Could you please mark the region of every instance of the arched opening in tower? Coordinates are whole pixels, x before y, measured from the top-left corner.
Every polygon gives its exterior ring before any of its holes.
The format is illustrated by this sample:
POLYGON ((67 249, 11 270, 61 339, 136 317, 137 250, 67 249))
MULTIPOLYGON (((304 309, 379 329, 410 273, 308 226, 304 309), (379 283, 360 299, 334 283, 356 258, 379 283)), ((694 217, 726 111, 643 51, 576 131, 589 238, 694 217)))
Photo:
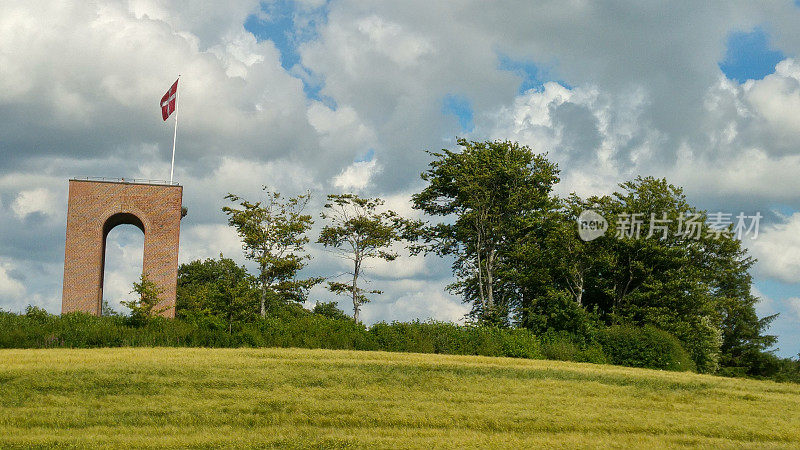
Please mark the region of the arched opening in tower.
POLYGON ((102 295, 101 315, 109 315, 114 312, 127 313, 127 308, 120 304, 124 300, 132 300, 135 295, 131 293, 133 283, 139 281, 143 270, 144 252, 144 224, 133 214, 120 213, 113 216, 106 221, 103 231, 103 264, 100 283, 102 295))

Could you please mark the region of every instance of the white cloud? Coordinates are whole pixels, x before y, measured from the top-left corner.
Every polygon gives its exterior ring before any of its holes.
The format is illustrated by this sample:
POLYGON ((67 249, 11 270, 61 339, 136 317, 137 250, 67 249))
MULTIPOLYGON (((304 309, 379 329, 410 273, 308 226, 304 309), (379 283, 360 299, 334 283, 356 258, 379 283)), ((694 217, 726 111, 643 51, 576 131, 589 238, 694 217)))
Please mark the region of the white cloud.
POLYGON ((756 81, 750 80, 745 84, 746 98, 760 116, 764 118, 774 132, 783 135, 787 135, 796 139, 800 134, 800 117, 796 114, 800 107, 800 65, 792 59, 786 59, 778 64, 774 74, 769 75, 762 80, 756 81))
POLYGON ((186 263, 197 259, 212 258, 217 258, 221 252, 225 257, 235 259, 241 263, 243 262, 241 242, 234 228, 223 224, 204 224, 185 227, 182 231, 181 236, 180 263, 186 263))
POLYGON ((339 174, 333 178, 332 182, 333 186, 346 191, 360 191, 366 188, 369 184, 373 176, 381 170, 381 167, 377 165, 377 161, 373 158, 372 160, 355 162, 346 168, 339 174))
POLYGON ((758 260, 756 267, 758 274, 788 283, 800 283, 800 213, 795 213, 782 223, 778 223, 764 227, 760 230, 757 238, 748 242, 749 249, 758 260))
POLYGON ((139 280, 142 271, 143 261, 144 235, 139 229, 131 225, 115 227, 107 236, 106 251, 106 264, 103 287, 103 297, 113 309, 118 311, 126 309, 120 305, 120 301, 131 299, 132 283, 139 280))
POLYGON ((373 301, 363 306, 363 319, 365 323, 372 323, 383 320, 407 321, 416 319, 425 320, 431 319, 439 321, 445 321, 463 323, 465 315, 470 311, 470 307, 462 303, 460 299, 447 293, 444 289, 444 284, 438 283, 423 283, 405 280, 389 283, 378 288, 385 289, 385 294, 373 296, 373 301))
POLYGON ((377 145, 378 139, 373 129, 366 125, 353 108, 345 105, 332 109, 320 102, 313 101, 308 109, 307 115, 309 122, 314 128, 320 140, 320 146, 326 150, 324 154, 314 155, 317 161, 330 161, 335 158, 339 161, 349 159, 366 152, 370 148, 377 145))
POLYGON ((23 191, 18 194, 12 205, 12 209, 18 218, 23 219, 29 215, 35 213, 39 213, 52 216, 58 216, 61 212, 59 206, 61 205, 55 199, 53 194, 45 188, 38 188, 36 189, 23 191))

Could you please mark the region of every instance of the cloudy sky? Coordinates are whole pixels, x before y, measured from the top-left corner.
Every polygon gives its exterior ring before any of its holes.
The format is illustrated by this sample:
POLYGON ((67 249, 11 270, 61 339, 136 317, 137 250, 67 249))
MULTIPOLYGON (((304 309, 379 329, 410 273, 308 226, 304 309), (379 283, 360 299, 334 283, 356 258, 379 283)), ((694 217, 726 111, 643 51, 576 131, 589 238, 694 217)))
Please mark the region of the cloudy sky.
MULTIPOLYGON (((780 356, 800 353, 800 26, 800 4, 795 1, 672 1, 549 1, 352 1, 296 0, 217 2, 150 0, 106 1, 5 1, 0 4, 0 309, 20 311, 29 303, 60 312, 68 178, 86 176, 168 179, 173 123, 162 123, 157 101, 180 73, 181 77, 176 173, 190 214, 182 223, 180 262, 223 254, 244 263, 238 240, 220 210, 227 191, 255 199, 262 184, 290 195, 312 191, 315 213, 326 193, 347 191, 384 197, 393 209, 412 216, 408 198, 421 187, 419 175, 429 161, 424 151, 453 147, 454 137, 515 140, 547 153, 563 169, 558 193, 601 194, 640 174, 664 177, 683 188, 692 202, 711 211, 764 215, 757 238, 746 243, 759 262, 753 270, 760 314, 782 313, 771 330, 780 336, 780 356)), ((363 309, 364 321, 423 319, 459 320, 468 309, 443 289, 451 281, 447 260, 405 257, 391 264, 373 264, 367 273, 373 286, 387 292, 363 309)), ((141 267, 143 234, 130 226, 116 228, 109 237, 106 297, 113 304, 124 298, 141 267)), ((309 273, 334 275, 345 270, 337 259, 315 246, 309 273)), ((314 299, 331 300, 331 295, 316 289, 314 299)))

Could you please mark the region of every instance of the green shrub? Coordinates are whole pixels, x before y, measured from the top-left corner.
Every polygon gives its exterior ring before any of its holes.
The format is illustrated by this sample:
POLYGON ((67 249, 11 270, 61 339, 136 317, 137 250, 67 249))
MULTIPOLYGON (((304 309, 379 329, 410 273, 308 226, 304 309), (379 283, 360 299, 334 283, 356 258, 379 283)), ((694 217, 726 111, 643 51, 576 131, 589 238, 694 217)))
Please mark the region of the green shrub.
POLYGON ((35 322, 42 324, 50 322, 54 316, 49 313, 45 310, 39 307, 28 305, 26 308, 25 316, 35 322))
POLYGON ((542 353, 546 359, 603 364, 609 363, 608 358, 599 344, 591 342, 587 342, 585 338, 581 336, 577 336, 563 331, 559 332, 550 331, 544 334, 541 339, 542 353))
POLYGON ((404 352, 429 353, 540 358, 541 354, 538 341, 533 333, 524 329, 504 329, 492 327, 460 326, 451 323, 414 321, 409 323, 404 322, 378 323, 369 328, 369 334, 374 338, 377 348, 387 351, 404 352))
POLYGON ((290 320, 269 317, 256 322, 267 346, 361 350, 374 349, 364 326, 356 323, 351 319, 332 319, 318 315, 308 314, 290 320))
MULTIPOLYGON (((547 331, 540 339, 529 329, 465 326, 440 322, 408 322, 378 323, 368 329, 349 318, 337 318, 321 313, 315 314, 295 305, 271 309, 267 318, 235 323, 230 329, 225 321, 217 317, 198 313, 176 320, 156 317, 135 325, 122 316, 98 317, 82 313, 70 313, 57 316, 37 308, 29 308, 24 315, 0 312, 0 347, 27 348, 66 347, 80 348, 129 346, 286 347, 364 350, 537 358, 599 363, 611 363, 630 366, 672 370, 694 370, 693 362, 675 337, 654 327, 638 328, 627 326, 614 326, 596 331, 594 340, 566 332, 547 331)), ((788 366, 781 371, 786 379, 794 377, 792 369, 788 366)))
POLYGON ((572 341, 584 345, 588 344, 592 341, 597 330, 603 327, 601 319, 595 311, 588 310, 576 302, 571 294, 561 291, 549 291, 545 295, 532 299, 531 304, 527 306, 520 325, 531 330, 539 336, 554 332, 570 334, 572 341))
POLYGON ((288 347, 365 350, 538 358, 542 357, 539 341, 533 333, 525 329, 504 329, 492 327, 464 326, 443 322, 379 323, 368 329, 349 318, 333 318, 299 309, 292 306, 270 309, 276 314, 252 322, 235 324, 230 331, 226 323, 218 317, 200 313, 187 315, 184 319, 173 320, 156 317, 133 324, 129 318, 119 316, 99 317, 82 313, 51 315, 42 310, 30 309, 30 314, 22 315, 0 312, 0 347, 27 348, 62 347, 81 348, 135 346, 268 347, 288 347))
POLYGON ((613 364, 628 366, 679 371, 695 370, 695 366, 689 354, 681 345, 678 339, 665 331, 649 326, 641 328, 626 325, 609 327, 598 332, 597 338, 605 353, 613 364))
POLYGON ((501 347, 503 356, 518 358, 542 358, 541 349, 537 338, 531 331, 523 328, 515 329, 496 329, 501 343, 501 347))

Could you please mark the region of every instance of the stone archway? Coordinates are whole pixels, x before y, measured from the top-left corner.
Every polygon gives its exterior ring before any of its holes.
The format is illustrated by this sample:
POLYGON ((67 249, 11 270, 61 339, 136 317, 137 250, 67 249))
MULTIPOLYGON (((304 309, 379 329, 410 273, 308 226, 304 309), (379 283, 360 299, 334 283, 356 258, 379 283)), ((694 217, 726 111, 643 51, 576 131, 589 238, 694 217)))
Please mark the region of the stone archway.
POLYGON ((114 227, 124 224, 136 225, 144 234, 144 248, 143 271, 162 291, 163 302, 158 306, 168 308, 161 314, 167 317, 174 317, 177 276, 182 194, 182 186, 144 182, 82 180, 74 179, 69 181, 69 194, 62 303, 62 313, 77 311, 100 315, 102 306, 106 237, 114 227))

